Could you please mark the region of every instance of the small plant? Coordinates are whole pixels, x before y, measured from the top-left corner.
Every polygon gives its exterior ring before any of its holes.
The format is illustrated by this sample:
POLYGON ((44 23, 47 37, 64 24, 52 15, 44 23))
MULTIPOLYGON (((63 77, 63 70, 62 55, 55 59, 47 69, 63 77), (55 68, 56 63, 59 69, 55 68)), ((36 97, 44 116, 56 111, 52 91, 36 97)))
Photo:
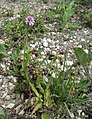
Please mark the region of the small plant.
POLYGON ((30 23, 32 22, 29 23, 29 18, 26 19, 26 24, 25 22, 25 18, 27 15, 28 14, 26 10, 23 8, 21 12, 20 12, 18 16, 20 16, 10 21, 7 21, 5 25, 7 25, 5 27, 7 35, 8 38, 11 43, 8 44, 14 44, 15 41, 16 46, 18 42, 22 43, 22 39, 24 39, 24 35, 26 30, 28 31, 29 39, 30 40, 34 38, 34 36, 38 35, 40 33, 45 32, 46 29, 43 22, 40 17, 36 16, 35 17, 35 22, 34 20, 35 24, 31 30, 31 27, 27 28, 26 25, 28 23, 31 25, 30 23))
POLYGON ((78 61, 80 65, 82 65, 84 69, 85 73, 85 75, 86 75, 88 80, 89 80, 91 86, 92 88, 92 80, 90 76, 89 71, 88 65, 92 59, 92 54, 89 49, 89 52, 87 53, 81 48, 74 48, 74 51, 78 61), (85 66, 86 66, 86 67, 85 68, 85 66))
POLYGON ((60 7, 61 11, 61 20, 62 22, 61 29, 64 29, 68 21, 74 13, 74 8, 75 10, 74 5, 74 1, 73 1, 70 3, 64 2, 64 0, 62 4, 61 5, 61 9, 60 7))
POLYGON ((55 12, 53 11, 49 11, 51 12, 47 12, 47 17, 46 15, 47 19, 47 20, 52 21, 55 19, 55 12))
POLYGON ((78 29, 78 23, 76 22, 72 23, 71 23, 69 27, 71 30, 74 30, 78 29))

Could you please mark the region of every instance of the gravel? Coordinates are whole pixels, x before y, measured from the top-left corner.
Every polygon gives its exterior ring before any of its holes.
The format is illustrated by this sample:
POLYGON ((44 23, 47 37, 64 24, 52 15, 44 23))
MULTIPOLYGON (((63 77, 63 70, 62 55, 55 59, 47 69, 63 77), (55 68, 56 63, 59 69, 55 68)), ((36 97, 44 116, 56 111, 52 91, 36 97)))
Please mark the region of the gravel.
MULTIPOLYGON (((58 53, 58 58, 56 61, 58 68, 64 69, 63 68, 63 67, 60 63, 60 62, 59 58, 63 59, 64 57, 64 56, 63 52, 67 49, 69 50, 68 59, 66 63, 68 65, 72 65, 73 63, 73 55, 72 48, 77 46, 78 47, 82 48, 81 42, 88 42, 88 39, 92 37, 92 29, 88 28, 86 28, 83 26, 81 26, 81 29, 70 31, 67 30, 67 33, 63 33, 56 30, 55 32, 52 30, 55 30, 55 24, 58 24, 56 23, 52 24, 48 23, 50 24, 46 24, 46 26, 48 30, 47 32, 43 34, 43 39, 42 37, 38 38, 41 40, 36 41, 32 41, 30 42, 30 46, 32 49, 35 48, 42 48, 41 55, 41 57, 37 60, 41 61, 44 59, 42 58, 47 58, 47 53, 50 52, 54 55, 57 55, 58 53)), ((0 74, 0 105, 5 108, 9 108, 10 109, 14 107, 18 100, 20 100, 20 97, 16 94, 13 93, 13 90, 16 82, 16 78, 12 76, 11 75, 7 76, 0 74)), ((12 5, 16 6, 15 7, 14 12, 14 16, 9 20, 14 19, 17 17, 19 17, 18 14, 20 11, 22 7, 21 3, 20 1, 14 2, 9 2, 5 0, 1 0, 0 3, 0 8, 8 8, 12 5)), ((52 8, 52 3, 51 5, 50 0, 48 4, 43 4, 42 2, 38 2, 38 0, 29 0, 30 4, 28 2, 28 4, 30 7, 30 9, 36 9, 37 15, 41 10, 45 11, 48 9, 52 8)), ((0 62, 0 70, 1 68, 3 73, 5 73, 6 72, 6 68, 4 63, 2 62, 0 62)), ((20 109, 21 105, 19 105, 19 109, 18 106, 15 110, 16 110, 17 113, 20 109), (18 110, 16 109, 18 108, 18 110)), ((24 114, 24 110, 21 110, 20 115, 24 114)), ((0 38, 0 43, 4 43, 5 42, 1 39, 0 38)), ((92 63, 91 61, 90 69, 92 69, 92 63)), ((85 47, 85 52, 88 53, 88 51, 85 47)), ((48 60, 46 61, 49 63, 52 61, 48 60)), ((52 76, 55 77, 55 73, 53 73, 52 76)), ((81 110, 79 110, 78 112, 80 115, 81 111, 81 110)), ((24 52, 22 49, 21 53, 23 54, 24 52)), ((92 70, 90 70, 90 74, 92 74, 92 70)), ((9 51, 8 54, 11 54, 11 51, 9 51)), ((45 80, 48 81, 48 78, 47 80, 45 76, 45 80)), ((26 0, 24 1, 26 4, 26 0)), ((2 21, 4 20, 2 17, 2 21)), ((92 45, 91 43, 91 47, 92 49, 92 45)), ((34 54, 33 57, 35 58, 34 54)), ((53 5, 54 7, 54 4, 53 5)))

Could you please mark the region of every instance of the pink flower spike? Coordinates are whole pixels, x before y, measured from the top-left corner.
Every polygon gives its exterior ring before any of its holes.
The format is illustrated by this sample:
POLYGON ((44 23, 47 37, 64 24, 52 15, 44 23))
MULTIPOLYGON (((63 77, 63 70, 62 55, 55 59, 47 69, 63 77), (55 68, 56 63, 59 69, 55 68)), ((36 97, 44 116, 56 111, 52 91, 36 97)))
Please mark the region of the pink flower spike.
POLYGON ((29 26, 33 26, 35 22, 33 17, 32 16, 28 16, 26 19, 25 23, 26 21, 26 25, 27 23, 29 26))

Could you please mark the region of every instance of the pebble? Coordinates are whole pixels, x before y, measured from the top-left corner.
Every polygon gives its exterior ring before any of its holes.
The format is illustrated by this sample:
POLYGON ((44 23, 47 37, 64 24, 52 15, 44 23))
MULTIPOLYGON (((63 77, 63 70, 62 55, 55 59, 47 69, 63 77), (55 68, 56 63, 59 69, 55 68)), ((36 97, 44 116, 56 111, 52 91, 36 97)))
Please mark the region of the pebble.
POLYGON ((23 115, 25 113, 24 110, 21 110, 19 114, 19 115, 23 115))
POLYGON ((2 97, 3 98, 5 98, 7 95, 7 93, 4 93, 2 97))
POLYGON ((88 49, 83 50, 88 54, 89 50, 88 52, 88 49))
POLYGON ((19 112, 22 106, 21 104, 15 108, 17 114, 19 112))
POLYGON ((48 42, 46 41, 44 41, 43 44, 44 47, 48 47, 48 42))
POLYGON ((50 38, 48 38, 47 41, 51 43, 52 42, 50 38))
POLYGON ((69 65, 73 65, 73 62, 71 61, 66 61, 66 64, 69 65))
POLYGON ((80 117, 80 115, 82 111, 83 110, 77 110, 77 111, 79 115, 80 117))
POLYGON ((11 99, 10 95, 8 95, 4 98, 8 101, 11 99))
POLYGON ((52 54, 55 55, 56 55, 56 51, 52 51, 52 54))
POLYGON ((82 45, 79 45, 76 47, 81 48, 82 48, 82 45))
POLYGON ((54 79, 56 75, 55 74, 54 72, 52 75, 52 76, 54 79))
POLYGON ((13 103, 11 103, 7 105, 6 108, 10 109, 14 107, 15 104, 13 103))
POLYGON ((82 41, 85 41, 85 39, 83 38, 79 39, 82 41))

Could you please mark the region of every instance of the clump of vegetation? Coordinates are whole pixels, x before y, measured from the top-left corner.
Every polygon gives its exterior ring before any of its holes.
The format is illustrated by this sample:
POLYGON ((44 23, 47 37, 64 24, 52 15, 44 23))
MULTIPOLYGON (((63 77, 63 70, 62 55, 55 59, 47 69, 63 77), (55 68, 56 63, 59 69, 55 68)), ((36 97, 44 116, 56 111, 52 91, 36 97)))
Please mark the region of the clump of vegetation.
MULTIPOLYGON (((36 116, 39 118, 45 119, 56 118, 74 118, 77 114, 73 111, 78 110, 74 108, 74 107, 86 104, 87 102, 88 104, 92 103, 92 96, 88 95, 87 95, 89 90, 92 85, 89 80, 91 79, 89 72, 87 72, 87 69, 89 64, 92 59, 92 54, 90 49, 88 47, 88 53, 85 52, 83 48, 73 47, 73 51, 71 52, 74 52, 75 60, 72 65, 68 65, 67 62, 68 53, 68 49, 67 47, 64 53, 64 58, 61 62, 62 57, 59 57, 57 53, 56 55, 49 53, 48 52, 46 58, 42 59, 42 61, 38 60, 41 56, 41 51, 44 49, 38 48, 40 49, 34 48, 30 48, 28 44, 29 40, 32 40, 32 35, 40 34, 38 33, 43 33, 46 31, 42 17, 41 17, 34 15, 34 17, 31 15, 23 8, 23 10, 19 13, 19 17, 15 19, 6 22, 5 26, 9 42, 13 41, 14 45, 17 41, 17 45, 14 46, 16 47, 12 47, 12 52, 9 56, 7 51, 6 44, 0 44, 0 55, 5 56, 6 56, 10 58, 10 72, 15 78, 16 76, 16 82, 14 90, 16 94, 17 93, 21 95, 21 99, 25 104, 24 111, 30 111, 32 116, 36 116), (59 58, 60 63, 63 66, 58 68, 57 62, 55 61, 59 58), (27 102, 24 100, 28 99, 28 101, 27 102), (50 60, 50 62, 47 61, 50 60)), ((59 14, 59 15, 58 19, 61 26, 59 27, 63 30, 73 15, 75 11, 75 2, 73 1, 69 3, 63 1, 62 4, 60 2, 59 8, 57 5, 56 8, 49 12, 47 12, 46 17, 48 21, 53 22, 55 19, 55 15, 59 14)), ((74 29, 74 30, 78 28, 78 24, 74 22, 70 25, 70 29, 74 29)), ((88 13, 84 15, 90 23, 91 16, 91 13, 88 13)), ((0 113, 1 119, 4 119, 5 115, 3 110, 1 109, 0 108, 0 113)), ((44 4, 48 2, 48 0, 43 0, 44 4)), ((86 46, 87 47, 88 45, 88 41, 86 46)))

